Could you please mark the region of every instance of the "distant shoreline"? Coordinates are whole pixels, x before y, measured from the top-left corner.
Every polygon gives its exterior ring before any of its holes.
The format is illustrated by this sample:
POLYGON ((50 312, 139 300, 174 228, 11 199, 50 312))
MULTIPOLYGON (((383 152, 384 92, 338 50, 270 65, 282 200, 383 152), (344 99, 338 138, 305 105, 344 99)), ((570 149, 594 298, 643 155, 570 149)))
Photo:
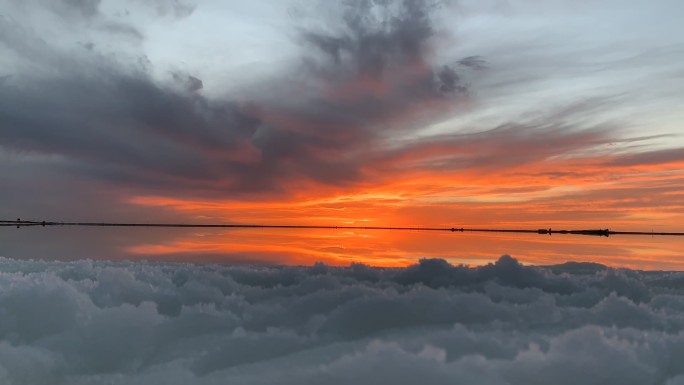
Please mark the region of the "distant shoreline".
POLYGON ((91 227, 147 227, 170 228, 257 228, 280 229, 300 229, 304 230, 319 229, 364 230, 424 231, 461 232, 515 233, 521 233, 547 235, 559 234, 566 235, 581 235, 607 237, 615 235, 639 235, 662 236, 684 236, 684 232, 615 231, 608 229, 555 229, 551 228, 531 229, 500 229, 453 227, 424 227, 410 226, 406 227, 396 226, 347 226, 325 225, 276 225, 254 224, 193 224, 171 223, 128 223, 106 222, 72 222, 50 221, 33 221, 16 219, 18 220, 0 220, 0 226, 21 228, 22 227, 70 226, 91 227))

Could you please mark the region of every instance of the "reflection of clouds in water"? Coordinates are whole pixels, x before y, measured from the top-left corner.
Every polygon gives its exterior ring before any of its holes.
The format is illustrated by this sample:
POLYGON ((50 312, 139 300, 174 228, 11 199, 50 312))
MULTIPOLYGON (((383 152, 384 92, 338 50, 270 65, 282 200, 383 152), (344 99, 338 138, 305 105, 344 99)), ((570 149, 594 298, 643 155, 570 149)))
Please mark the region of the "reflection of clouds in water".
POLYGON ((373 230, 350 232, 340 230, 244 229, 194 231, 180 228, 110 228, 7 228, 0 231, 0 256, 18 259, 29 259, 37 256, 53 260, 99 259, 118 260, 126 259, 189 262, 211 262, 265 264, 308 265, 318 261, 333 265, 349 265, 352 261, 377 266, 407 266, 422 258, 443 258, 453 263, 480 265, 493 261, 498 255, 511 254, 526 264, 546 265, 572 261, 588 261, 599 262, 610 266, 652 270, 684 270, 684 237, 648 236, 620 236, 602 237, 571 235, 497 234, 373 230))
POLYGON ((296 230, 243 229, 216 232, 203 237, 182 236, 177 238, 170 237, 162 242, 143 241, 126 249, 136 258, 147 258, 180 261, 203 261, 248 262, 257 263, 310 264, 316 261, 337 265, 347 265, 353 261, 378 266, 406 266, 415 262, 420 258, 443 258, 455 263, 477 265, 493 261, 498 255, 511 254, 528 264, 545 265, 571 261, 595 261, 612 266, 649 269, 684 270, 681 250, 684 250, 684 237, 617 236, 603 237, 575 235, 497 234, 376 230, 358 231, 326 230, 296 230), (214 256, 205 260, 197 259, 199 254, 214 256))
POLYGON ((509 257, 503 257, 493 264, 473 269, 452 266, 440 260, 426 260, 405 269, 379 269, 356 264, 341 269, 320 264, 309 267, 194 265, 151 263, 117 263, 84 261, 65 263, 0 259, 0 382, 36 384, 190 384, 237 383, 244 384, 385 383, 408 384, 496 384, 657 383, 678 384, 684 377, 684 368, 675 364, 684 358, 684 273, 653 273, 608 269, 596 264, 573 264, 547 269, 526 267, 509 257))

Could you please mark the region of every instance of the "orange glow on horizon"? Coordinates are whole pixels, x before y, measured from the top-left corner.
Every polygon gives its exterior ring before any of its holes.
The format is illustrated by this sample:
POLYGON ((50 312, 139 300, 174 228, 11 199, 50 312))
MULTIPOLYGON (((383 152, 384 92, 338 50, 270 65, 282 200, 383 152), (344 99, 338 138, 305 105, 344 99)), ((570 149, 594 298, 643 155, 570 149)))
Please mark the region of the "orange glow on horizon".
MULTIPOLYGON (((392 170, 366 169, 366 179, 351 186, 325 186, 303 181, 291 181, 287 192, 275 197, 243 199, 192 199, 158 196, 136 196, 128 198, 129 203, 180 213, 194 222, 284 225, 478 227, 535 229, 540 228, 606 228, 623 231, 683 231, 684 215, 684 164, 675 162, 654 165, 612 166, 616 159, 608 157, 559 158, 515 166, 444 172, 423 167, 400 170, 401 162, 392 165, 392 170)), ((638 268, 655 268, 677 265, 682 253, 635 239, 628 245, 619 240, 589 239, 554 237, 522 241, 520 236, 488 238, 487 242, 501 246, 494 250, 482 247, 483 238, 475 235, 457 237, 440 235, 427 237, 405 232, 382 231, 360 232, 308 231, 304 234, 275 232, 268 234, 268 243, 261 239, 264 229, 253 232, 240 231, 240 240, 230 239, 231 232, 225 233, 226 239, 188 237, 163 244, 139 245, 130 249, 134 254, 158 256, 187 253, 219 255, 224 254, 248 254, 257 260, 291 264, 310 264, 316 260, 339 266, 357 262, 381 266, 407 266, 421 257, 441 257, 457 262, 490 261, 507 252, 530 264, 549 264, 559 260, 581 260, 638 268)), ((404 161, 413 163, 414 157, 404 161)), ((683 242, 673 241, 679 247, 683 242)))
POLYGON ((421 258, 443 258, 453 264, 479 265, 495 261, 500 256, 506 254, 511 255, 525 264, 538 265, 549 265, 572 261, 601 263, 610 266, 649 269, 684 270, 684 263, 681 252, 684 248, 684 239, 618 236, 607 238, 587 236, 559 235, 550 236, 531 234, 522 235, 378 230, 353 231, 339 230, 323 230, 299 231, 271 229, 232 229, 194 233, 163 243, 138 245, 128 248, 129 252, 140 257, 203 262, 239 262, 296 265, 310 265, 317 261, 336 266, 347 266, 351 263, 361 263, 374 266, 403 267, 414 264, 421 258))
POLYGON ((202 200, 152 196, 137 196, 129 198, 130 203, 161 208, 183 213, 193 220, 214 221, 229 223, 324 225, 366 224, 376 226, 492 226, 508 228, 567 227, 609 227, 614 230, 637 230, 682 231, 681 225, 684 221, 684 204, 681 200, 681 192, 684 188, 684 169, 665 169, 658 173, 652 173, 614 170, 603 175, 586 168, 582 174, 570 164, 563 167, 567 175, 557 178, 535 165, 514 173, 492 172, 487 175, 418 173, 379 181, 376 185, 365 185, 343 189, 322 186, 318 189, 296 190, 278 200, 202 200))

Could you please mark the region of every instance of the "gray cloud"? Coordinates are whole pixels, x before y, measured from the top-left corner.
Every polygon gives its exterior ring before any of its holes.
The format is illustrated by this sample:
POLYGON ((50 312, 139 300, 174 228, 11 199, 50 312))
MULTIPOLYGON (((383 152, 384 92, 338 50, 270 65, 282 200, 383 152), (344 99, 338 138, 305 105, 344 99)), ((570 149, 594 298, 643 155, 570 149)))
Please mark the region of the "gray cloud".
MULTIPOLYGON (((299 65, 281 69, 239 96, 220 97, 204 95, 205 80, 181 70, 171 72, 167 82, 154 77, 154 66, 134 44, 133 53, 105 52, 99 39, 64 47, 17 16, 0 18, 0 52, 10 65, 0 75, 0 151, 25 163, 22 173, 8 169, 16 183, 0 192, 0 199, 12 199, 31 213, 32 202, 22 201, 23 190, 40 191, 49 188, 39 180, 26 177, 42 167, 59 174, 59 180, 101 183, 122 195, 146 194, 253 199, 259 194, 285 194, 307 183, 337 186, 362 185, 409 170, 478 171, 516 167, 622 140, 617 123, 605 123, 593 118, 621 103, 613 97, 590 97, 583 102, 542 106, 533 114, 506 115, 507 121, 469 125, 467 134, 453 132, 421 137, 424 127, 443 121, 470 107, 477 96, 477 83, 470 85, 472 75, 490 65, 472 52, 460 61, 441 52, 440 3, 421 1, 354 1, 335 6, 322 23, 297 30, 303 54, 299 65), (59 158, 58 165, 32 161, 34 157, 59 158)), ((35 1, 24 6, 40 9, 55 7, 80 17, 82 30, 104 34, 113 45, 124 35, 140 40, 145 37, 126 16, 103 16, 96 1, 67 1, 51 4, 35 1)), ((160 15, 184 15, 194 7, 177 1, 159 1, 145 7, 160 15)), ((677 152, 663 153, 615 159, 619 162, 670 160, 677 152)), ((519 72, 531 66, 528 62, 503 63, 519 72)), ((0 213, 14 217, 12 209, 2 207, 0 213)), ((517 95, 508 95, 513 103, 517 95)))
POLYGON ((544 161, 555 156, 594 147, 611 142, 615 137, 616 129, 609 125, 579 127, 573 123, 563 123, 562 121, 543 117, 536 121, 532 120, 524 124, 508 123, 486 131, 467 134, 447 134, 414 141, 410 146, 382 154, 387 157, 378 161, 390 168, 394 167, 406 169, 430 169, 438 171, 472 171, 513 169, 526 165, 544 161))
MULTIPOLYGON (((405 124, 399 111, 428 105, 428 115, 436 102, 443 108, 453 103, 453 93, 464 93, 465 88, 452 66, 432 67, 426 48, 433 34, 430 17, 431 6, 422 2, 393 3, 388 5, 354 2, 347 7, 341 31, 333 35, 310 31, 303 33, 304 39, 316 47, 306 58, 306 72, 296 78, 312 80, 294 101, 289 96, 298 85, 290 80, 274 80, 267 93, 254 95, 248 104, 234 101, 209 99, 201 95, 202 79, 174 73, 173 77, 180 86, 159 83, 151 79, 144 57, 136 67, 123 66, 117 59, 92 50, 73 52, 60 49, 25 29, 23 33, 3 35, 2 41, 17 58, 34 62, 32 72, 20 71, 4 81, 0 89, 0 134, 4 151, 58 155, 70 159, 73 165, 69 172, 145 190, 165 190, 172 186, 179 191, 192 190, 196 193, 281 191, 290 180, 306 179, 329 184, 349 183, 359 179, 365 154, 378 144, 388 129, 404 129, 416 120, 409 115, 405 124), (383 19, 367 19, 369 9, 383 8, 391 13, 383 19)), ((89 15, 97 11, 98 2, 67 2, 59 6, 73 8, 89 15)), ((15 30, 11 21, 3 21, 2 28, 15 30)), ((460 67, 472 67, 473 58, 464 61, 460 67)))
MULTIPOLYGON (((332 34, 321 31, 303 31, 304 38, 327 55, 344 70, 341 76, 348 75, 347 71, 353 71, 352 75, 379 79, 395 66, 401 67, 425 60, 426 43, 434 34, 430 12, 437 6, 424 0, 398 2, 357 0, 348 2, 349 6, 343 9, 342 25, 327 26, 339 30, 332 34)), ((322 68, 330 76, 338 72, 338 68, 322 68)))
POLYGON ((594 264, 565 264, 547 268, 523 266, 506 255, 495 263, 476 268, 450 265, 440 260, 426 260, 405 269, 372 268, 357 264, 344 268, 316 264, 312 267, 241 266, 79 261, 66 263, 0 259, 0 378, 7 384, 84 384, 104 382, 118 384, 207 384, 231 382, 248 384, 381 383, 410 383, 562 384, 615 382, 633 384, 677 384, 684 375, 679 363, 684 342, 682 274, 677 272, 644 272, 609 268, 594 264))
POLYGON ((50 2, 52 6, 65 13, 75 12, 80 14, 85 17, 92 17, 99 14, 99 7, 102 0, 63 0, 57 1, 50 2))
POLYGON ((197 1, 175 0, 154 0, 156 1, 151 1, 146 4, 148 6, 154 7, 159 14, 163 16, 171 15, 177 18, 182 18, 190 16, 194 12, 197 7, 197 1))
POLYGON ((662 149, 642 152, 634 154, 629 154, 618 158, 613 161, 608 163, 611 166, 627 166, 648 165, 652 165, 672 163, 679 163, 684 161, 684 148, 674 148, 670 149, 662 149))

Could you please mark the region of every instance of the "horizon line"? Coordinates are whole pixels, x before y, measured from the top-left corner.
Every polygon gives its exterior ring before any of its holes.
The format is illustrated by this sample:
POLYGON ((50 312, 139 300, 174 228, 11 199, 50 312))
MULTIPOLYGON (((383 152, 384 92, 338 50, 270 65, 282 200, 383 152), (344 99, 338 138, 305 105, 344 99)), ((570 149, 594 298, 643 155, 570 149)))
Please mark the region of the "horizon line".
POLYGON ((684 236, 684 232, 626 231, 615 231, 607 229, 556 229, 550 228, 526 229, 477 228, 455 227, 381 226, 322 225, 286 225, 250 224, 230 224, 220 223, 198 224, 176 223, 130 223, 108 222, 74 222, 52 221, 39 221, 23 220, 19 218, 15 220, 0 220, 0 227, 20 227, 71 226, 94 227, 152 227, 185 228, 260 228, 283 229, 327 229, 358 230, 385 230, 408 231, 432 231, 455 232, 486 232, 509 233, 525 233, 545 235, 560 234, 583 235, 603 236, 607 237, 611 235, 633 235, 684 236))

